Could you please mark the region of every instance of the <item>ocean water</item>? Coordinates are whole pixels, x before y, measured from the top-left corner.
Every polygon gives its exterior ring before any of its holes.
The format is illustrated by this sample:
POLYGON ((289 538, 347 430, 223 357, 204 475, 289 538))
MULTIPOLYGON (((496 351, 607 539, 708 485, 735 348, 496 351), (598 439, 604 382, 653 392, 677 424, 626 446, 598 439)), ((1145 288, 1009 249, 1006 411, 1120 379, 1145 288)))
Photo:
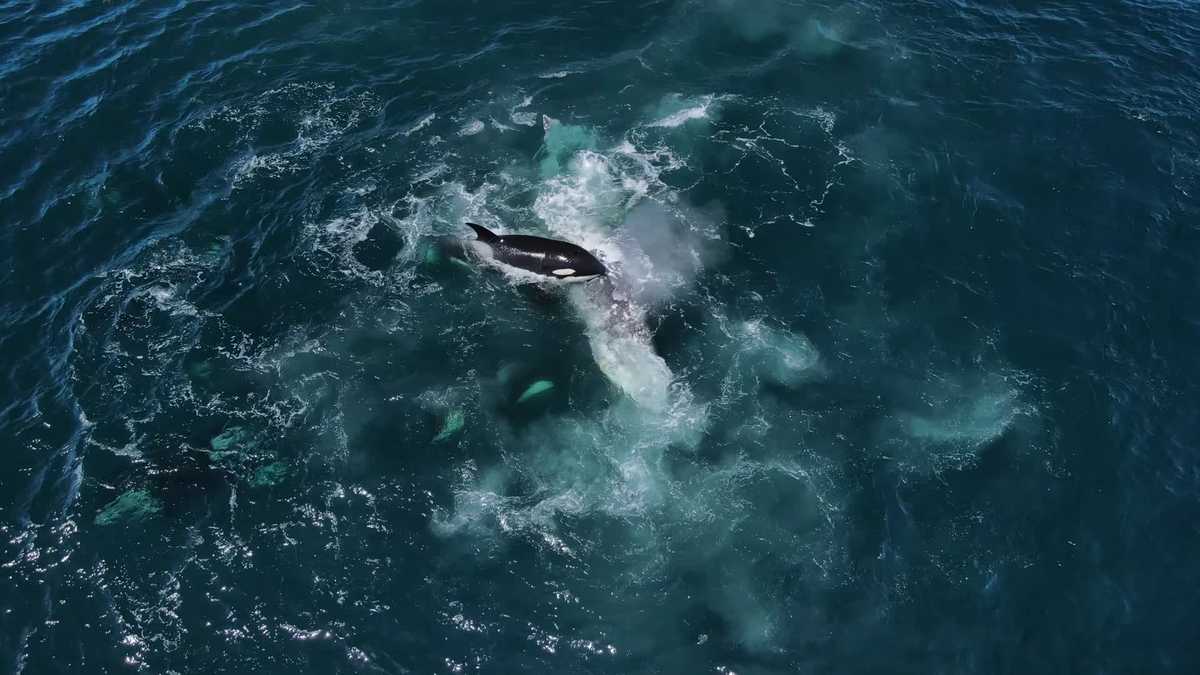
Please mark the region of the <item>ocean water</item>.
POLYGON ((651 0, 623 2, 0 0, 0 673, 1194 673, 1200 670, 1200 396, 1200 7, 1189 2, 651 0), (465 222, 571 240, 596 252, 615 271, 612 282, 556 291, 446 255, 465 222))

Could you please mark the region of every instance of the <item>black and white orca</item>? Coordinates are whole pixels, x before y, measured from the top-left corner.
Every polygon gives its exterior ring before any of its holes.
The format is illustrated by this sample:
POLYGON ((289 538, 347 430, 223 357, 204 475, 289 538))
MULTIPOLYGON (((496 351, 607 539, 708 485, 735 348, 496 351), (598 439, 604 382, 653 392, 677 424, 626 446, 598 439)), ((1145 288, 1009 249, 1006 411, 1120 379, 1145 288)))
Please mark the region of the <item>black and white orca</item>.
POLYGON ((483 258, 542 276, 548 279, 569 283, 588 281, 607 274, 607 269, 594 255, 577 245, 559 240, 527 235, 498 235, 484 227, 473 223, 465 223, 476 232, 477 239, 471 242, 473 249, 483 258))

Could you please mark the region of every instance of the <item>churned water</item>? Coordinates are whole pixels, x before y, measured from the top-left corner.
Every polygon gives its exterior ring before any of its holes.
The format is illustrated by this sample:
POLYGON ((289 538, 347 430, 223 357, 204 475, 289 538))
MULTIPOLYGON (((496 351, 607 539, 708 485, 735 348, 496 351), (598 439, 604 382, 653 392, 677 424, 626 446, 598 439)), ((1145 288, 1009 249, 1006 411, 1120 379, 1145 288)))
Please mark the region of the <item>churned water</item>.
POLYGON ((1200 669, 1200 433, 1200 207, 1200 8, 1190 2, 652 0, 635 2, 0 0, 0 670, 29 673, 1188 673, 1200 669), (497 230, 565 238, 595 251, 613 270, 612 281, 555 290, 459 259, 444 245, 469 219, 497 230))

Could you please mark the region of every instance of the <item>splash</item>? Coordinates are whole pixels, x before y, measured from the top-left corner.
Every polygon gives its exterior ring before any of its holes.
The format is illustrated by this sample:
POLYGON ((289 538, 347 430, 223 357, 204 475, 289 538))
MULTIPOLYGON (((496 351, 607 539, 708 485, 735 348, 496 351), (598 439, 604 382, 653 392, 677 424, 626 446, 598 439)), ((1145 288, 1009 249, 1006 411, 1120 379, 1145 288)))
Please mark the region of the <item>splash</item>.
POLYGON ((681 389, 662 410, 649 410, 629 399, 618 401, 597 416, 575 415, 544 418, 515 439, 522 451, 512 456, 504 468, 480 471, 472 462, 465 467, 461 485, 455 492, 453 510, 435 512, 432 525, 442 536, 465 532, 485 537, 494 532, 530 535, 558 553, 573 557, 577 553, 560 538, 558 529, 561 518, 600 515, 621 518, 640 518, 674 502, 672 481, 661 465, 664 452, 673 445, 694 449, 702 437, 708 420, 707 409, 681 389))
POLYGON ((628 290, 630 297, 640 305, 653 308, 661 305, 687 291, 705 268, 720 261, 725 253, 720 223, 724 220, 722 210, 715 204, 703 210, 677 203, 671 204, 650 198, 641 202, 626 214, 617 234, 620 264, 617 277, 628 290))
POLYGON ((539 168, 543 178, 549 178, 558 175, 570 157, 582 150, 591 150, 597 146, 597 138, 595 132, 586 127, 577 125, 568 125, 549 117, 543 116, 544 136, 543 144, 539 152, 541 158, 539 168))
POLYGON ((460 136, 472 136, 478 134, 483 131, 486 127, 485 123, 477 119, 473 119, 459 129, 457 133, 460 136))
POLYGON ((716 99, 713 95, 702 96, 697 99, 687 100, 675 94, 665 99, 661 107, 660 116, 648 125, 652 127, 673 128, 679 127, 693 120, 704 120, 709 119, 711 110, 716 99))
POLYGON ((524 97, 522 101, 510 108, 509 113, 510 120, 515 124, 522 126, 533 127, 537 125, 538 118, 537 113, 526 109, 533 103, 533 97, 524 97))

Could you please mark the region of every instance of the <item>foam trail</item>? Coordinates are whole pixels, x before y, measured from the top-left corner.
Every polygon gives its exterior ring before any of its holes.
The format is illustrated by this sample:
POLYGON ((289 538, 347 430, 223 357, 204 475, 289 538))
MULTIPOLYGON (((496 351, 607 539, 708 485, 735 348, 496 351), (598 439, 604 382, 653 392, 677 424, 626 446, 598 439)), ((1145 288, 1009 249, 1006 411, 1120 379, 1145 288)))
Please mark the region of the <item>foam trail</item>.
POLYGON ((647 125, 652 127, 673 128, 678 127, 692 120, 704 119, 709 117, 709 110, 715 99, 714 95, 706 95, 693 102, 685 102, 677 100, 672 101, 676 106, 688 103, 692 104, 667 114, 647 125))
POLYGON ((470 136, 475 135, 483 131, 486 125, 482 121, 477 119, 473 119, 458 130, 457 134, 460 136, 470 136))
POLYGON ((403 132, 406 137, 411 135, 428 127, 436 118, 436 113, 429 113, 408 129, 403 132))

